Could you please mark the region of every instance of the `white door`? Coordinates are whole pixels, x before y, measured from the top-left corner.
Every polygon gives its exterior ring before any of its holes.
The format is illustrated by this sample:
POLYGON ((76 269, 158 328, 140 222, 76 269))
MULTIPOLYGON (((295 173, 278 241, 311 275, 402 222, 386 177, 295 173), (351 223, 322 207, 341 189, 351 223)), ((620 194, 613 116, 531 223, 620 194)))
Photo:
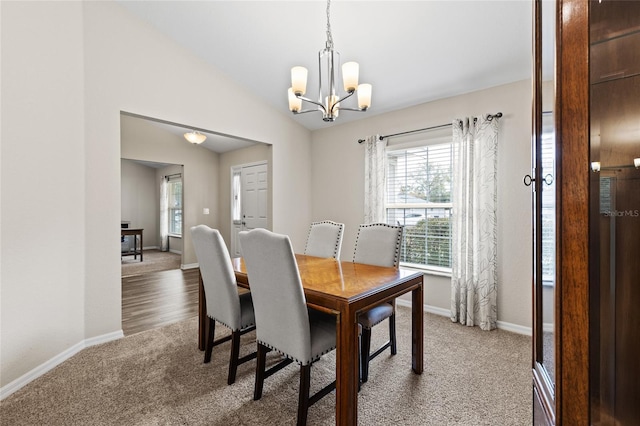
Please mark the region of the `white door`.
POLYGON ((232 230, 232 256, 241 256, 238 240, 238 235, 240 231, 258 228, 267 228, 268 224, 268 184, 267 163, 234 167, 232 170, 232 208, 240 208, 240 212, 232 212, 232 222, 231 226, 232 230), (236 197, 239 197, 239 203, 236 197), (237 187, 239 182, 240 188, 237 187))

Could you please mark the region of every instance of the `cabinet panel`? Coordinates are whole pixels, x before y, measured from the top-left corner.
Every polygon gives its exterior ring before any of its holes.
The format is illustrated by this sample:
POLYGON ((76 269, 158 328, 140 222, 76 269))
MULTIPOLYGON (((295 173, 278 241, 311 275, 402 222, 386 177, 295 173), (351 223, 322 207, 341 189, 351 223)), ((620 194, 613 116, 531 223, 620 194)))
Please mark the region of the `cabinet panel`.
POLYGON ((603 40, 612 38, 635 31, 640 31, 640 2, 636 1, 622 0, 591 1, 591 2, 593 6, 590 11, 590 31, 591 43, 597 43, 603 40))
POLYGON ((636 425, 640 416, 638 397, 640 393, 640 365, 637 361, 640 350, 640 315, 636 312, 640 302, 640 237, 640 170, 634 166, 634 159, 640 156, 640 2, 591 1, 591 32, 600 38, 592 39, 590 63, 592 76, 590 109, 591 115, 590 153, 592 162, 599 162, 600 170, 591 172, 590 235, 590 290, 591 420, 592 424, 617 426, 636 425))
POLYGON ((640 31, 603 42, 592 45, 590 53, 591 73, 591 83, 593 84, 609 80, 633 76, 640 74, 640 49, 637 48, 640 43, 640 31))
POLYGON ((533 264, 533 358, 532 363, 534 402, 534 424, 551 425, 555 423, 556 401, 557 360, 556 343, 558 337, 556 319, 557 270, 556 265, 557 242, 556 235, 557 215, 556 184, 556 157, 557 151, 555 102, 555 74, 551 70, 555 70, 555 44, 557 5, 555 1, 534 1, 534 100, 533 104, 532 171, 531 180, 533 216, 534 253, 533 264))

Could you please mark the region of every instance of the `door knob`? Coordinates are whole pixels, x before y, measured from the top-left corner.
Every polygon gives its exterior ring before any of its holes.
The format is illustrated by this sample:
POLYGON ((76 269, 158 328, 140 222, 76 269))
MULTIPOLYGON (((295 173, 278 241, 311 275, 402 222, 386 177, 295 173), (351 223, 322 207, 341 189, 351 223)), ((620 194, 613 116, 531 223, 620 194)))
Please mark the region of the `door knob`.
POLYGON ((534 182, 535 182, 535 178, 532 178, 531 175, 527 174, 526 176, 525 174, 523 181, 524 185, 528 187, 529 186, 534 182))

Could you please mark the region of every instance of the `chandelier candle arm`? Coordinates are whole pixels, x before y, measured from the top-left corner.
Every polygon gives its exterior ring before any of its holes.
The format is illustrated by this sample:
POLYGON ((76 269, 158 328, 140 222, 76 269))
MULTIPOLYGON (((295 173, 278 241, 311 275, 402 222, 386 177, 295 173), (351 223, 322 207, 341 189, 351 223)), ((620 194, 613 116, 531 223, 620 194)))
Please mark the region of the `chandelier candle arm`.
POLYGON ((290 87, 289 91, 292 97, 300 102, 299 106, 289 97, 289 107, 291 111, 295 114, 299 114, 311 112, 316 112, 319 110, 325 111, 325 106, 324 104, 302 96, 296 96, 290 87), (318 106, 318 108, 305 110, 300 110, 301 106, 301 101, 305 101, 313 104, 318 106))
POLYGON ((360 111, 367 111, 371 104, 371 98, 372 88, 371 84, 359 84, 359 64, 355 62, 347 62, 340 67, 340 54, 333 49, 333 41, 330 22, 330 0, 328 0, 326 9, 327 23, 326 33, 327 37, 324 49, 320 51, 318 57, 319 83, 317 101, 305 97, 308 73, 305 67, 298 66, 291 68, 291 86, 288 90, 289 109, 292 113, 297 114, 315 111, 322 112, 324 121, 333 122, 339 115, 339 110, 360 111), (358 108, 341 107, 342 102, 351 97, 354 93, 358 93, 358 108), (340 70, 342 74, 342 79, 345 96, 337 93, 336 84, 340 70), (302 101, 316 105, 317 109, 302 110, 302 101))

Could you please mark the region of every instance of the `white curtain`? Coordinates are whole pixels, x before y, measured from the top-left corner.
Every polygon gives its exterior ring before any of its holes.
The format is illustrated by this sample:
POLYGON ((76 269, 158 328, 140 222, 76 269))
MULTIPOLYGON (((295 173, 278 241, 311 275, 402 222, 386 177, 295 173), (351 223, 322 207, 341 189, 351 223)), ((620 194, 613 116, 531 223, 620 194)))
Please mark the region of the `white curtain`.
POLYGON ((160 229, 161 251, 165 252, 169 250, 169 223, 168 200, 168 177, 164 177, 161 184, 160 199, 160 229))
POLYGON ((453 163, 452 240, 452 283, 451 320, 469 326, 479 325, 482 330, 491 330, 496 328, 497 314, 496 298, 497 292, 497 165, 498 119, 488 116, 475 118, 469 117, 453 121, 453 140, 454 144, 453 163))
POLYGON ((386 168, 386 159, 385 152, 386 142, 380 140, 379 135, 374 135, 366 138, 364 143, 365 147, 365 183, 364 206, 364 223, 376 223, 385 222, 386 217, 385 210, 385 190, 386 168))

